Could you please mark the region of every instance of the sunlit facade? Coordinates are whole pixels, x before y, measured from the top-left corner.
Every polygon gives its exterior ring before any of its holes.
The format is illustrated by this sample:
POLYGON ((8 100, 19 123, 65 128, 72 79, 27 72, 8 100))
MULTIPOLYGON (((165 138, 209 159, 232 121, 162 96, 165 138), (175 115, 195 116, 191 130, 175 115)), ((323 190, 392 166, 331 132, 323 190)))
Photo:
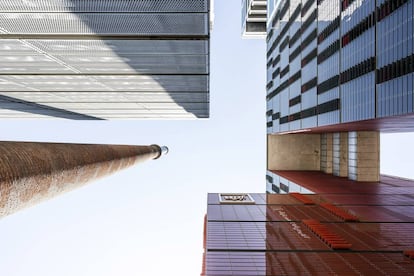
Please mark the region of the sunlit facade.
POLYGON ((8 0, 0 2, 0 118, 46 118, 55 117, 72 119, 173 118, 209 118, 209 59, 210 9, 208 0, 152 0, 148 1, 132 0, 111 0, 93 1, 85 0, 39 1, 8 0))
POLYGON ((269 3, 267 30, 267 124, 268 142, 267 193, 287 193, 291 191, 298 191, 302 188, 278 175, 277 171, 318 171, 362 182, 379 181, 380 177, 379 160, 380 132, 395 132, 414 131, 414 105, 414 38, 413 1, 337 0, 282 0, 269 3))
POLYGON ((284 0, 270 6, 267 33, 267 129, 269 134, 297 131, 306 129, 341 130, 356 130, 360 121, 371 120, 364 123, 364 129, 377 129, 394 131, 406 127, 413 129, 412 123, 404 126, 401 119, 398 126, 392 126, 386 118, 393 116, 413 115, 413 102, 414 41, 413 32, 413 1, 355 0, 346 1, 336 0, 327 1, 305 0, 284 0))

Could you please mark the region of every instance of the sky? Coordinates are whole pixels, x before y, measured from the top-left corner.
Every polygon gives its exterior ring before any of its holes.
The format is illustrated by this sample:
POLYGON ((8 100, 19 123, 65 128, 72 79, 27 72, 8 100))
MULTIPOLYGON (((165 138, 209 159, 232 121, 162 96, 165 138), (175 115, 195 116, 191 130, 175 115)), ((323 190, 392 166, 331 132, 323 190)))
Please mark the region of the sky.
MULTIPOLYGON (((201 271, 203 227, 203 218, 206 211, 207 192, 265 192, 265 124, 265 40, 244 40, 240 37, 240 0, 215 1, 215 20, 211 38, 211 77, 210 120, 136 121, 132 120, 84 122, 64 120, 1 120, 0 140, 146 145, 151 144, 167 145, 170 149, 170 154, 157 160, 143 163, 7 217, 0 220, 0 275, 17 276, 122 275, 199 275, 201 271)), ((414 139, 412 134, 393 135, 386 134, 381 136, 381 170, 386 173, 414 178, 410 170, 414 164, 409 158, 413 149, 405 147, 414 139)))
POLYGON ((215 20, 211 38, 210 120, 189 120, 151 121, 139 120, 85 122, 64 120, 1 120, 0 140, 144 145, 151 144, 167 145, 170 150, 169 154, 157 160, 143 163, 7 217, 0 220, 0 275, 16 276, 37 275, 48 276, 85 275, 199 275, 201 271, 203 232, 203 220, 207 205, 207 192, 264 192, 265 185, 265 40, 241 40, 240 0, 227 0, 215 2, 215 20))

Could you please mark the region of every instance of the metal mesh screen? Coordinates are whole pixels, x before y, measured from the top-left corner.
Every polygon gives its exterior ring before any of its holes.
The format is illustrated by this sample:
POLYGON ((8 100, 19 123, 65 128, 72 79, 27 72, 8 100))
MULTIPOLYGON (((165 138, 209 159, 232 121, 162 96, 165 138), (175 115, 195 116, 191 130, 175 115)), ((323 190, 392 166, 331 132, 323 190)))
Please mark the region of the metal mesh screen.
POLYGON ((25 112, 40 116, 47 115, 64 117, 71 112, 102 118, 161 118, 208 117, 209 95, 209 35, 208 0, 5 0, 0 2, 0 97, 0 110, 10 110, 0 113, 0 117, 16 116, 23 117, 25 112))
POLYGON ((99 76, 55 75, 6 75, 0 77, 0 90, 5 92, 10 91, 126 91, 162 91, 171 92, 175 91, 179 92, 186 91, 205 91, 208 83, 208 77, 203 75, 194 75, 190 76, 182 75, 169 75, 147 76, 132 75, 132 76, 99 76))
POLYGON ((69 11, 74 12, 207 12, 207 0, 2 0, 0 3, 0 10, 10 12, 20 11, 23 12, 65 12, 69 11))
POLYGON ((0 15, 0 28, 11 34, 82 34, 117 35, 121 34, 154 35, 206 35, 208 23, 207 15, 202 13, 184 14, 151 14, 147 13, 141 14, 117 13, 84 13, 80 14, 62 13, 47 14, 27 13, 4 13, 0 15))
POLYGON ((119 41, 113 40, 109 42, 96 40, 59 41, 51 40, 4 40, 0 45, 0 73, 33 73, 56 74, 75 73, 112 74, 126 73, 155 74, 207 74, 208 65, 207 46, 205 41, 163 41, 141 40, 123 40, 119 41))

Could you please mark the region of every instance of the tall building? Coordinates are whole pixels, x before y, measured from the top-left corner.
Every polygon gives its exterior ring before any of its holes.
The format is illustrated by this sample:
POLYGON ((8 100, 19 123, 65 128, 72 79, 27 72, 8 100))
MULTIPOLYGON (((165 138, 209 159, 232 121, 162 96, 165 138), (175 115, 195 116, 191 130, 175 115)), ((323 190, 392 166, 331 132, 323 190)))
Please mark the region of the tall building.
POLYGON ((285 178, 278 178, 277 171, 321 171, 359 181, 379 181, 379 132, 401 132, 414 130, 413 117, 414 113, 414 31, 414 4, 412 0, 402 1, 359 0, 352 1, 328 0, 282 0, 269 2, 267 26, 267 115, 268 151, 267 192, 292 192, 285 178))
POLYGON ((351 180, 314 172, 319 181, 307 183, 312 191, 314 183, 317 193, 306 195, 294 193, 284 195, 270 194, 209 194, 207 214, 205 221, 205 234, 202 276, 258 275, 414 275, 414 240, 411 234, 414 229, 413 197, 414 191, 414 182, 385 176, 381 181, 367 185, 359 185, 351 180))
POLYGON ((127 118, 209 118, 209 61, 210 13, 209 0, 100 0, 46 0, 42 1, 28 0, 6 0, 0 2, 0 118, 44 118, 54 117, 71 119, 88 120, 127 118))
POLYGON ((83 185, 88 182, 146 160, 156 159, 169 150, 165 147, 161 147, 157 145, 143 146, 113 145, 73 144, 22 142, 15 142, 1 141, 0 146, 0 218, 7 215, 83 185))
POLYGON ((241 16, 242 22, 242 37, 247 38, 262 38, 266 37, 267 8, 267 0, 242 0, 242 12, 241 16))

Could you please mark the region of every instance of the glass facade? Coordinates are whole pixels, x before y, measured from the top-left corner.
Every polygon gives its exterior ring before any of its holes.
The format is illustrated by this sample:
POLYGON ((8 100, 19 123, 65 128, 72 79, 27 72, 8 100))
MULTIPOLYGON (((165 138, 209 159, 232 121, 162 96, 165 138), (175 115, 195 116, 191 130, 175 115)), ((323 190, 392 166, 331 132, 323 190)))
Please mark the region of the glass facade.
POLYGON ((278 2, 268 20, 267 44, 267 130, 269 134, 307 129, 359 121, 413 113, 413 77, 414 67, 413 42, 413 0, 400 1, 380 0, 287 0, 278 2))

